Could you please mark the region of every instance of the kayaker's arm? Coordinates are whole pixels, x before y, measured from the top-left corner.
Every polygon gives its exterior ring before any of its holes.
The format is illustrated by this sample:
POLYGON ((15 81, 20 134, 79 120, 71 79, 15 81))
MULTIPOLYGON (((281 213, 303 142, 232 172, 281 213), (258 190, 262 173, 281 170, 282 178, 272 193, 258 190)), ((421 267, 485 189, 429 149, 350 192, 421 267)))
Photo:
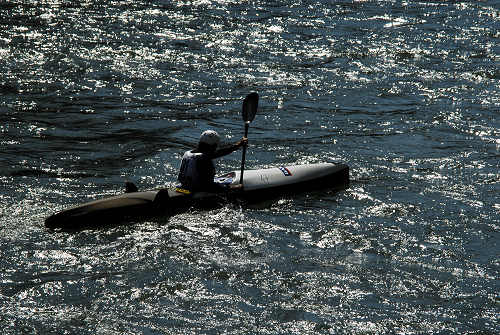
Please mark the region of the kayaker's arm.
POLYGON ((244 137, 239 141, 231 145, 217 150, 211 155, 211 159, 215 159, 220 157, 225 156, 237 150, 248 143, 248 139, 244 137))

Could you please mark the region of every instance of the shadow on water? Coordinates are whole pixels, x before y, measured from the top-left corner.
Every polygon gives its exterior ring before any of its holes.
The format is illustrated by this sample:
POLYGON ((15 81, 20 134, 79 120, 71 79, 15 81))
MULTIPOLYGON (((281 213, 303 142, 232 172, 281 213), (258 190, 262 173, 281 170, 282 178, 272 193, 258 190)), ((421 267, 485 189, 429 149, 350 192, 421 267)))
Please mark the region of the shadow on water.
POLYGON ((21 292, 26 291, 39 286, 42 286, 48 283, 55 282, 70 282, 85 279, 95 280, 103 278, 108 278, 125 274, 126 273, 117 271, 115 272, 93 273, 86 274, 82 273, 77 273, 66 271, 54 271, 50 272, 45 272, 29 275, 23 273, 19 273, 12 277, 15 281, 12 283, 0 284, 0 294, 4 295, 8 297, 14 296, 21 292))

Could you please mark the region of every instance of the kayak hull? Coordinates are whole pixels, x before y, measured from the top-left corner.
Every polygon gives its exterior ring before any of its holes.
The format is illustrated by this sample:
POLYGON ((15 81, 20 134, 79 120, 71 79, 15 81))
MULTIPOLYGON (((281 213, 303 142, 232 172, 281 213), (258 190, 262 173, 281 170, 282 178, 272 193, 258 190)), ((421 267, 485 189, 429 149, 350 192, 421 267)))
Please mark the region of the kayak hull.
MULTIPOLYGON (((252 202, 265 200, 285 194, 303 192, 317 189, 338 188, 345 188, 349 183, 349 167, 344 164, 320 163, 253 170, 245 170, 242 190, 221 194, 201 192, 191 194, 180 192, 175 189, 162 189, 139 192, 126 193, 82 204, 62 211, 52 215, 45 220, 45 226, 49 228, 78 229, 84 226, 99 226, 117 222, 126 217, 144 217, 158 215, 163 213, 174 214, 192 206, 204 208, 220 205, 223 197, 231 199, 241 199, 245 201, 252 202)), ((234 185, 239 183, 240 177, 240 171, 233 171, 215 179, 219 184, 234 185)))

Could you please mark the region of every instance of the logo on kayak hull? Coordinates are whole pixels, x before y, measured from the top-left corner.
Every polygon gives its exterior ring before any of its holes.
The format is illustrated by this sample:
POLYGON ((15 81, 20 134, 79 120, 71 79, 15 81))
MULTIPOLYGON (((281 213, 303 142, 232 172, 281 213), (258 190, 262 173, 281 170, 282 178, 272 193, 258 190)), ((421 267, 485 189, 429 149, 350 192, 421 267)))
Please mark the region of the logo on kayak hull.
POLYGON ((292 176, 292 174, 288 168, 284 167, 279 167, 279 168, 284 175, 285 176, 292 176))

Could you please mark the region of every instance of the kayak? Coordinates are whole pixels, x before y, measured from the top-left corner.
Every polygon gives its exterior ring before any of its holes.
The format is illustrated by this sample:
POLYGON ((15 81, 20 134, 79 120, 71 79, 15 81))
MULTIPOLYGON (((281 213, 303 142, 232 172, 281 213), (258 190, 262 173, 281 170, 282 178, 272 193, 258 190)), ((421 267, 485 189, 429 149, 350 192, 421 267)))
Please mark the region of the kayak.
MULTIPOLYGON (((233 191, 218 193, 198 192, 194 193, 174 187, 138 192, 126 193, 89 202, 67 209, 49 216, 45 221, 45 226, 51 228, 78 229, 83 226, 93 226, 114 223, 128 217, 150 216, 164 213, 173 214, 194 206, 203 207, 210 207, 221 202, 221 197, 228 199, 239 199, 245 201, 252 202, 264 200, 292 192, 295 193, 318 189, 346 187, 349 183, 349 168, 346 164, 324 163, 318 163, 249 170, 245 170, 243 177, 243 188, 233 191)), ((215 182, 225 185, 236 185, 240 183, 240 171, 233 171, 215 178, 215 182)))

